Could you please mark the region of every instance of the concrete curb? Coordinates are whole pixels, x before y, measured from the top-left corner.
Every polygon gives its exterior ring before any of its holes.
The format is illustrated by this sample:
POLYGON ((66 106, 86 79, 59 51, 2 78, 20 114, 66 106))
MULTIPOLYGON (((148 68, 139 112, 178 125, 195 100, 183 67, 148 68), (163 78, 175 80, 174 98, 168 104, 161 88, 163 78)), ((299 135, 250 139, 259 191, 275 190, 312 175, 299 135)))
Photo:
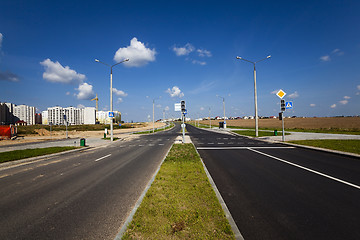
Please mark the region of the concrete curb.
POLYGON ((125 221, 120 230, 114 239, 115 240, 121 240, 127 228, 133 219, 134 216, 137 210, 141 204, 147 192, 150 188, 158 173, 163 163, 171 149, 174 143, 173 143, 160 163, 157 169, 150 180, 142 193, 136 203, 134 207, 125 221))
POLYGON ((10 168, 15 166, 27 164, 37 161, 46 160, 53 157, 63 155, 69 153, 80 151, 83 151, 91 148, 93 147, 82 147, 84 148, 75 149, 61 152, 45 155, 29 158, 21 159, 13 161, 11 161, 3 163, 0 164, 0 170, 2 170, 10 168))
POLYGON ((192 143, 196 151, 199 156, 205 172, 212 187, 221 206, 230 225, 235 237, 235 239, 240 240, 244 240, 244 239, 231 214, 228 208, 219 191, 217 187, 205 165, 204 162, 196 148, 194 144, 192 143))

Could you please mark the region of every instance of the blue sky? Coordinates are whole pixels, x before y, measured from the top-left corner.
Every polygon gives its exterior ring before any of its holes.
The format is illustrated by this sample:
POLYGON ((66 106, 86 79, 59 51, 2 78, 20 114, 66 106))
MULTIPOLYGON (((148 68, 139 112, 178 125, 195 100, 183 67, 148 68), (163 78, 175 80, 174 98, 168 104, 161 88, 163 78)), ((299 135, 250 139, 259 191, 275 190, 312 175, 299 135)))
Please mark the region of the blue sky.
POLYGON ((278 115, 280 99, 273 93, 282 88, 287 94, 284 99, 294 102, 294 109, 286 112, 287 115, 316 116, 360 115, 360 1, 112 1, 1 1, 0 16, 0 101, 34 106, 41 111, 53 106, 95 106, 95 102, 88 100, 98 94, 100 110, 109 110, 110 68, 94 61, 96 58, 108 64, 114 64, 126 58, 131 61, 113 67, 114 109, 122 112, 124 121, 146 121, 152 113, 152 100, 156 98, 155 118, 162 118, 164 109, 167 116, 179 116, 178 112, 174 112, 174 103, 186 100, 189 117, 208 116, 210 107, 212 116, 222 115, 222 99, 215 95, 225 97, 226 116, 237 116, 254 115, 253 65, 235 58, 239 56, 254 62, 271 54, 272 58, 256 64, 259 114, 265 116, 278 115))

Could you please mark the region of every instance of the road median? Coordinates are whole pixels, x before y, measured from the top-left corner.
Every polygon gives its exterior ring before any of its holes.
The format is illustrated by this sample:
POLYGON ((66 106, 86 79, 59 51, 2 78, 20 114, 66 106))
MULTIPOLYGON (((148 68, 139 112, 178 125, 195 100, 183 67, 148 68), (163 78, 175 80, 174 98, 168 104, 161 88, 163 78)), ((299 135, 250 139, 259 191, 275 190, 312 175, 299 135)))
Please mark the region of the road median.
POLYGON ((121 239, 226 239, 235 239, 230 225, 205 173, 200 157, 191 143, 186 144, 174 144, 164 161, 150 188, 143 199, 126 231, 121 239))

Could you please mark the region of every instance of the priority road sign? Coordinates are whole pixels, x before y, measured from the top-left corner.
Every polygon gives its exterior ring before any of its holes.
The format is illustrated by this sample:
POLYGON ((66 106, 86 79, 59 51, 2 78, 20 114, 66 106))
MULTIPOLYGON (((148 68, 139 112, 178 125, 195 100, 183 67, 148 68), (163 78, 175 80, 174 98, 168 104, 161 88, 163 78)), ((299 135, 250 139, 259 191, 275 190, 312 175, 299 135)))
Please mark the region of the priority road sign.
POLYGON ((281 88, 276 94, 281 100, 286 94, 281 88))
POLYGON ((293 107, 293 102, 291 101, 287 102, 285 102, 285 108, 288 109, 292 109, 293 107))

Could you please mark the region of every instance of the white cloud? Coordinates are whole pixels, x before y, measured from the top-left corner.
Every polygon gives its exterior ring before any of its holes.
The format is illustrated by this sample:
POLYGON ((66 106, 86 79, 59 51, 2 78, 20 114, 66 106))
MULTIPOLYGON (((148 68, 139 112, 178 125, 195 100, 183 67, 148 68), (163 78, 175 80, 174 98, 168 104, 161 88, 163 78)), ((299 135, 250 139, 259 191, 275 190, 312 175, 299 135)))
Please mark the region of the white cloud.
POLYGON ((172 49, 175 53, 177 56, 181 56, 188 55, 195 50, 194 46, 189 43, 188 43, 183 47, 179 47, 179 48, 175 46, 172 49))
POLYGON ((192 61, 193 64, 198 64, 204 66, 202 65, 206 65, 206 62, 203 61, 193 60, 192 61))
POLYGON ((82 104, 78 104, 77 107, 78 108, 84 108, 86 107, 82 104))
POLYGON ((87 83, 83 83, 79 85, 79 88, 75 89, 79 91, 78 95, 77 93, 77 98, 83 100, 89 100, 93 98, 95 94, 94 94, 93 90, 93 86, 87 83))
POLYGON ((317 105, 315 104, 310 104, 310 107, 315 107, 317 105))
POLYGON ((69 84, 72 83, 81 83, 85 80, 86 76, 84 74, 80 74, 73 70, 68 66, 63 67, 57 60, 57 62, 53 62, 49 59, 47 59, 42 62, 39 63, 44 66, 45 70, 43 74, 43 78, 48 81, 51 82, 56 82, 69 84))
POLYGON ((146 65, 147 63, 155 61, 155 57, 156 53, 155 49, 146 48, 143 42, 138 41, 136 37, 134 37, 130 42, 130 46, 123 48, 119 48, 115 54, 114 59, 117 63, 125 59, 130 59, 128 60, 130 61, 122 63, 126 66, 131 67, 138 67, 146 65))
POLYGON ((113 93, 117 95, 117 96, 126 97, 128 94, 121 90, 117 90, 116 88, 113 88, 113 93))
POLYGON ((338 102, 342 104, 345 105, 348 103, 348 100, 342 100, 338 102))
POLYGON ((66 95, 70 95, 70 92, 66 92, 66 95))
POLYGON ((211 57, 212 55, 210 51, 203 49, 198 49, 197 52, 200 57, 211 57))
POLYGON ((347 100, 352 98, 349 96, 344 96, 344 99, 348 99, 347 100))
POLYGON ((203 111, 204 109, 204 107, 200 107, 200 111, 203 111))
POLYGON ((357 89, 360 90, 360 85, 357 85, 357 89))
POLYGON ((344 55, 344 51, 343 53, 340 49, 334 49, 332 52, 332 54, 334 54, 338 56, 340 56, 344 55))
POLYGON ((299 95, 297 91, 296 91, 293 93, 288 95, 288 98, 294 99, 298 97, 299 97, 299 95))
POLYGON ((4 34, 0 33, 0 51, 1 49, 3 39, 3 35, 4 34))
POLYGON ((161 104, 157 104, 156 106, 157 108, 161 108, 163 106, 161 104))
POLYGON ((333 108, 336 108, 336 104, 334 104, 329 107, 333 108))
POLYGON ((272 91, 271 94, 277 94, 278 93, 280 89, 279 89, 272 91))
POLYGON ((123 99, 122 98, 118 98, 117 103, 122 103, 123 101, 123 99))
POLYGON ((167 106, 163 109, 166 111, 170 111, 168 110, 170 109, 169 106, 167 106))
POLYGON ((184 92, 183 94, 180 89, 176 86, 174 86, 174 88, 173 86, 171 90, 169 87, 166 91, 171 97, 178 97, 180 98, 184 96, 184 92))
POLYGON ((325 62, 330 61, 331 61, 331 59, 329 55, 324 55, 326 56, 322 56, 321 55, 320 60, 325 62))

